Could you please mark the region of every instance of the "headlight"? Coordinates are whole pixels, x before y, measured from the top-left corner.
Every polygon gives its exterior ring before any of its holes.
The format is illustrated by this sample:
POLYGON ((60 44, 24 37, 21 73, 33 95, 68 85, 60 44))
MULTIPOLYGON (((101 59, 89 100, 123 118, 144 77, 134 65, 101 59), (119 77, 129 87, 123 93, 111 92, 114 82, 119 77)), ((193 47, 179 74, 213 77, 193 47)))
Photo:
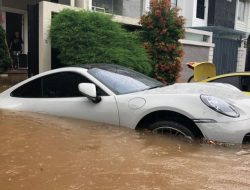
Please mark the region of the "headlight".
POLYGON ((241 116, 240 115, 233 107, 233 106, 223 100, 212 96, 206 95, 200 95, 202 102, 210 108, 214 110, 215 111, 227 116, 236 118, 237 117, 241 116))

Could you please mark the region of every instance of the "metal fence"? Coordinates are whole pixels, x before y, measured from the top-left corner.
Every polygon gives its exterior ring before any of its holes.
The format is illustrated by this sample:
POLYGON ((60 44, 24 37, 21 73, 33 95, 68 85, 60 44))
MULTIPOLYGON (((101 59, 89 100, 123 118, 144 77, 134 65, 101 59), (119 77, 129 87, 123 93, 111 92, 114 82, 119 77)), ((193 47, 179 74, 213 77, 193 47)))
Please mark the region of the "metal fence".
POLYGON ((213 43, 215 43, 215 45, 213 61, 216 66, 217 74, 222 74, 232 72, 236 72, 237 64, 238 49, 240 46, 242 41, 238 40, 215 37, 213 38, 213 43))

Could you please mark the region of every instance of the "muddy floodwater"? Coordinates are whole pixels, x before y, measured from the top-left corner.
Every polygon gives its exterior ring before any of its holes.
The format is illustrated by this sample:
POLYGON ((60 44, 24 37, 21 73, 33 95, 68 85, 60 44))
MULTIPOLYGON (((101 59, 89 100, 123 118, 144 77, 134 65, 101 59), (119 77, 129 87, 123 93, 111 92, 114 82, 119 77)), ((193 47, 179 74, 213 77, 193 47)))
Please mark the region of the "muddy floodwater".
POLYGON ((191 189, 217 189, 250 189, 250 160, 249 149, 238 146, 223 146, 203 144, 190 144, 154 135, 138 133, 133 130, 78 120, 68 119, 49 116, 0 110, 0 190, 68 190, 89 189, 93 190, 97 189, 106 190, 114 189, 129 190, 191 189))

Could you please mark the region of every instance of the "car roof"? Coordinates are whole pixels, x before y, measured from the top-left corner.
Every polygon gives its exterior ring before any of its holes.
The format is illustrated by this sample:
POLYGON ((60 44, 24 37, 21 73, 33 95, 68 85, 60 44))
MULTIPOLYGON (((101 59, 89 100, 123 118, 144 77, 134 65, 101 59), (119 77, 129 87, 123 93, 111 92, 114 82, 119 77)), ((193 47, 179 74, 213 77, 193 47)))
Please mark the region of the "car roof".
POLYGON ((96 68, 108 70, 117 69, 129 69, 125 67, 120 65, 114 64, 100 63, 96 63, 94 64, 85 64, 73 65, 73 67, 76 67, 88 69, 96 68))

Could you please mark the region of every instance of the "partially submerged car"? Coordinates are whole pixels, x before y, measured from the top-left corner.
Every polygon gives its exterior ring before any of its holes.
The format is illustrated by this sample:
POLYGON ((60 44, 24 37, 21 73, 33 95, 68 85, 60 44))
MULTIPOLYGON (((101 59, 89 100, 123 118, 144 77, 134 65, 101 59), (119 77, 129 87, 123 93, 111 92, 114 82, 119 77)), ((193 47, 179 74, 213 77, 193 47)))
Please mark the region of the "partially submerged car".
POLYGON ((77 67, 66 67, 45 72, 28 79, 16 85, 0 94, 0 108, 35 112, 82 119, 122 126, 140 130, 150 130, 155 133, 167 134, 184 137, 189 139, 202 138, 219 142, 242 143, 250 142, 250 98, 244 95, 236 88, 230 85, 206 83, 195 83, 177 84, 166 86, 159 82, 135 71, 117 65, 103 64, 95 64, 91 65, 84 65, 77 67))
POLYGON ((213 82, 230 84, 236 87, 241 90, 241 91, 247 95, 250 95, 250 72, 239 72, 224 74, 220 75, 216 75, 216 69, 214 64, 207 62, 192 62, 187 64, 190 69, 194 70, 194 75, 189 78, 188 83, 192 80, 196 82, 213 82))

